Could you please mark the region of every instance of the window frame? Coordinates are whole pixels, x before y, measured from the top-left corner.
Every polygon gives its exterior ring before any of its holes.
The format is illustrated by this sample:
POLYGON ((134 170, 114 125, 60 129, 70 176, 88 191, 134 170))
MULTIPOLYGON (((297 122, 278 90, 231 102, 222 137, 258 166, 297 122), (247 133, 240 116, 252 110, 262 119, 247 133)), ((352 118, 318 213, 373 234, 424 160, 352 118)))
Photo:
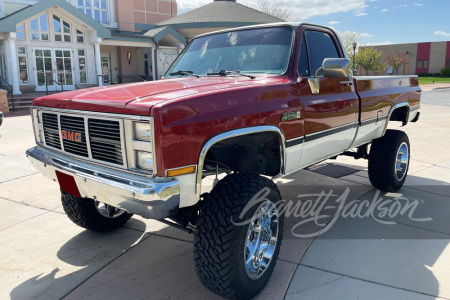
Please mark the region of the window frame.
MULTIPOLYGON (((341 42, 338 42, 336 33, 326 28, 314 27, 309 26, 305 26, 302 32, 301 33, 302 37, 300 45, 300 48, 304 40, 305 43, 307 55, 308 59, 307 58, 308 64, 308 71, 309 75, 307 76, 302 76, 305 77, 316 77, 315 74, 317 70, 311 71, 311 60, 309 52, 309 46, 306 37, 306 32, 309 31, 313 31, 327 34, 331 39, 334 45, 339 58, 345 58, 345 55, 340 43, 341 42)), ((301 76, 299 72, 298 71, 300 60, 300 52, 297 67, 297 71, 299 76, 301 76)), ((323 77, 323 74, 317 76, 317 78, 323 77)))
POLYGON ((429 67, 429 60, 428 59, 424 59, 422 64, 423 66, 423 68, 428 69, 429 67))
POLYGON ((32 18, 31 18, 27 21, 30 27, 30 29, 29 36, 31 41, 36 41, 49 42, 51 41, 50 34, 49 13, 47 10, 46 12, 39 14, 32 18), (46 14, 47 26, 47 31, 43 31, 41 27, 41 17, 46 14), (37 21, 37 30, 33 30, 31 26, 31 22, 36 19, 37 21), (32 38, 33 34, 38 34, 39 39, 34 39, 32 38), (43 39, 42 37, 43 33, 47 35, 47 39, 43 39))
POLYGON ((26 40, 25 29, 25 22, 21 22, 23 23, 18 23, 16 26, 16 39, 19 40, 26 40), (17 35, 17 33, 21 33, 23 34, 23 38, 19 38, 17 35), (19 28, 21 25, 23 28, 21 31, 19 28))
POLYGON ((75 28, 76 31, 76 29, 72 24, 64 18, 61 17, 55 14, 52 14, 52 30, 54 42, 69 43, 73 43, 73 29, 75 28), (55 17, 59 19, 60 25, 60 31, 55 31, 55 25, 54 20, 55 22, 55 17), (64 32, 64 23, 66 23, 67 24, 69 28, 69 32, 68 33, 64 32), (61 40, 56 40, 56 35, 61 36, 61 40), (66 36, 70 37, 70 41, 66 41, 65 38, 66 36))
POLYGON ((23 83, 19 82, 20 85, 29 85, 30 83, 29 73, 28 66, 28 62, 27 51, 26 46, 18 46, 17 45, 16 50, 18 65, 18 71, 19 81, 21 81, 21 76, 20 61, 20 57, 24 57, 25 59, 25 66, 27 81, 27 83, 23 83), (19 48, 24 48, 24 53, 19 53, 19 48))
POLYGON ((107 8, 102 8, 102 2, 103 0, 98 0, 99 2, 99 6, 97 9, 95 6, 95 1, 97 0, 76 0, 76 5, 77 9, 84 13, 91 18, 96 21, 103 25, 108 25, 111 23, 110 16, 111 5, 109 0, 104 0, 107 8), (97 21, 95 17, 95 12, 98 11, 99 13, 99 20, 97 21), (103 20, 102 11, 106 13, 106 20, 104 23, 103 20), (90 7, 86 6, 87 1, 91 1, 91 5, 90 7), (83 5, 79 5, 79 1, 83 1, 83 5), (89 15, 87 12, 88 8, 91 11, 89 15))
POLYGON ((75 28, 76 42, 76 43, 81 44, 85 43, 85 33, 77 28, 75 28), (78 40, 79 37, 82 37, 83 40, 81 42, 79 41, 78 40), (78 33, 79 32, 81 33, 78 33))
POLYGON ((423 67, 423 60, 419 59, 418 59, 416 63, 416 68, 418 69, 422 69, 423 67), (420 66, 419 64, 420 62, 420 66))
POLYGON ((79 79, 80 84, 88 84, 88 74, 86 66, 87 52, 88 51, 84 48, 77 48, 78 67, 78 71, 79 79), (81 66, 80 59, 81 59, 83 58, 85 63, 84 66, 85 75, 86 81, 84 82, 81 81, 82 76, 81 75, 81 66), (83 51, 84 51, 84 55, 80 55, 80 50, 83 51))

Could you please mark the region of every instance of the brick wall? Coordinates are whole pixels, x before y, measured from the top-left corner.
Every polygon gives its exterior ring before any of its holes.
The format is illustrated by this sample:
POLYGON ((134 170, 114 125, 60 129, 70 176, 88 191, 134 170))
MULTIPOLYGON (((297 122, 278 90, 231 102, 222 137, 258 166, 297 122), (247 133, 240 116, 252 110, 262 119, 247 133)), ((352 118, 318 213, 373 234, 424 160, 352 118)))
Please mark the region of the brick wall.
POLYGON ((4 113, 9 112, 8 102, 7 95, 7 91, 5 90, 0 89, 0 111, 2 111, 4 113))

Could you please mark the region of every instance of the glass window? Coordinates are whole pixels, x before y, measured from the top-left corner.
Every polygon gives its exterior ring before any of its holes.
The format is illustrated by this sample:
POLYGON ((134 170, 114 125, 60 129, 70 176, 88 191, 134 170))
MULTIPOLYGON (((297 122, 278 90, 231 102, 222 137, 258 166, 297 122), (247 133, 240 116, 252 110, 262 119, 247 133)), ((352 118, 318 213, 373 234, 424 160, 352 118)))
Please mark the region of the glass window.
POLYGON ((47 13, 45 13, 35 18, 30 21, 30 26, 31 34, 30 32, 31 40, 36 40, 47 41, 49 40, 48 27, 48 22, 47 13))
POLYGON ((24 24, 21 24, 16 27, 16 38, 19 40, 23 40, 25 39, 24 24))
POLYGON ((39 19, 35 18, 31 20, 30 23, 30 27, 31 31, 36 31, 40 30, 38 28, 38 20, 39 19))
POLYGON ((108 18, 108 1, 106 0, 79 0, 77 1, 78 5, 78 9, 84 13, 98 22, 103 24, 107 24, 109 23, 108 18))
POLYGON ((55 41, 60 42, 62 41, 67 42, 71 42, 71 27, 69 23, 63 20, 59 17, 55 15, 53 15, 53 26, 55 37, 55 41))
POLYGON ((87 79, 86 64, 86 53, 84 49, 79 49, 78 52, 79 65, 80 79, 80 83, 87 83, 87 79))
POLYGON ((422 68, 422 60, 417 60, 417 68, 422 68))
POLYGON ((84 43, 84 33, 81 31, 77 29, 76 31, 77 33, 77 42, 80 43, 84 43))
POLYGON ((46 31, 48 31, 48 27, 47 14, 44 14, 39 17, 40 25, 40 31, 48 32, 46 31))
MULTIPOLYGON (((308 51, 310 68, 310 74, 314 74, 322 66, 324 58, 339 58, 339 54, 337 50, 334 42, 330 35, 326 33, 318 31, 306 31, 305 34, 308 51)), ((321 72, 318 73, 321 75, 321 72)))
POLYGON ((424 60, 423 63, 423 68, 428 68, 429 61, 428 60, 424 60))
POLYGON ((308 58, 307 47, 305 37, 305 35, 303 35, 302 44, 301 44, 299 61, 298 68, 298 72, 300 76, 308 76, 310 75, 309 70, 309 62, 308 58))
POLYGON ((26 48, 24 47, 17 47, 18 60, 19 70, 20 85, 28 84, 28 78, 27 65, 26 48))
MULTIPOLYGON (((293 29, 289 27, 281 26, 280 27, 262 28, 234 31, 216 34, 195 39, 178 57, 166 74, 180 70, 192 70, 195 74, 202 75, 212 72, 218 72, 222 70, 234 71, 238 70, 244 73, 257 73, 280 74, 285 72, 288 66, 292 44, 293 29)), ((177 51, 167 51, 173 49, 160 49, 158 52, 158 58, 168 62, 172 59, 177 56, 177 51)))

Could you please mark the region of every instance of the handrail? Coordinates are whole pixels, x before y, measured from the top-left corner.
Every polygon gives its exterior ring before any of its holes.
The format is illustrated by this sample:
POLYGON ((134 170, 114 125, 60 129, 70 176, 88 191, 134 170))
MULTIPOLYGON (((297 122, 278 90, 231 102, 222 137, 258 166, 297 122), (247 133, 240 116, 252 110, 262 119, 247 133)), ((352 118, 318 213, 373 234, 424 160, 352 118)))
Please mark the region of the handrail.
MULTIPOLYGON (((60 74, 60 82, 57 81, 52 78, 49 79, 49 80, 51 84, 56 83, 56 84, 61 86, 61 92, 63 92, 64 91, 63 86, 63 74, 60 74)), ((47 75, 45 78, 46 90, 46 94, 49 95, 48 86, 49 82, 47 80, 47 75)))
POLYGON ((112 84, 110 85, 114 85, 115 83, 109 79, 107 79, 106 78, 106 76, 102 75, 97 75, 97 77, 101 77, 103 81, 103 83, 107 82, 112 84), (105 82, 105 78, 106 80, 105 82))
POLYGON ((12 101, 13 108, 13 112, 17 111, 15 109, 15 101, 14 96, 13 89, 12 85, 9 84, 3 77, 4 76, 0 76, 0 85, 1 87, 2 83, 5 83, 8 87, 8 91, 10 92, 12 101))

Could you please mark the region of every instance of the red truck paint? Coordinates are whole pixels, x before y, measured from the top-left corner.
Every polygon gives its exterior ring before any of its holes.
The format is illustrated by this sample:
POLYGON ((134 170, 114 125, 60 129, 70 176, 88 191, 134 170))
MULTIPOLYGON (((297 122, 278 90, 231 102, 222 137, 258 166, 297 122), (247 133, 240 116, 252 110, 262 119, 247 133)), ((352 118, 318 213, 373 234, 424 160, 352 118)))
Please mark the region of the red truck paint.
MULTIPOLYGON (((155 137, 156 157, 159 177, 164 177, 167 169, 196 164, 202 147, 212 136, 235 129, 259 125, 272 125, 280 128, 287 140, 357 121, 362 121, 375 117, 381 112, 385 116, 392 106, 401 102, 408 102, 412 107, 420 102, 420 93, 417 78, 395 81, 388 78, 355 77, 357 94, 348 87, 340 84, 339 79, 320 77, 321 90, 320 94, 313 94, 305 77, 298 83, 297 66, 300 41, 304 30, 316 30, 328 33, 332 36, 336 45, 340 45, 333 32, 325 28, 306 25, 295 28, 297 32, 292 61, 285 76, 257 75, 255 79, 244 77, 190 77, 120 85, 65 92, 39 98, 33 101, 33 106, 123 114, 150 116, 155 117, 155 137), (290 111, 301 111, 301 119, 281 122, 282 114, 290 111)), ((341 46, 340 55, 344 57, 341 46)))

